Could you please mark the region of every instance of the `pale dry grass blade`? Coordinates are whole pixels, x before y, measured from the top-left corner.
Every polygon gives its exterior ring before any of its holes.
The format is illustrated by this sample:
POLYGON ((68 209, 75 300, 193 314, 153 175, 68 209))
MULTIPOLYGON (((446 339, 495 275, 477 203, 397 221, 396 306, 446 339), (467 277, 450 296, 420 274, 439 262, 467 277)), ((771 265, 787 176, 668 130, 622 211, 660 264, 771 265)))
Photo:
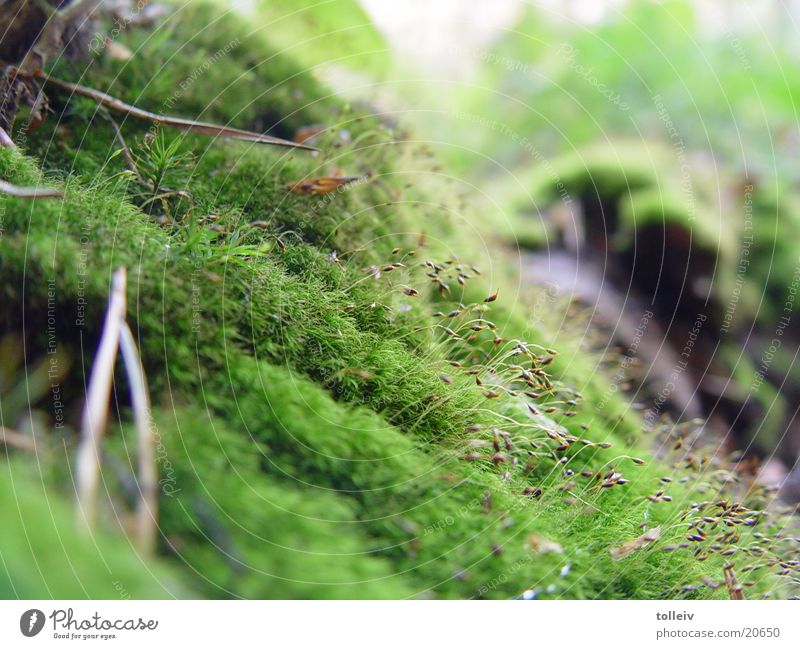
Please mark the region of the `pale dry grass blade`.
POLYGON ((16 147, 7 132, 0 126, 0 146, 7 148, 15 149, 16 147))
POLYGON ((35 443, 33 437, 13 430, 5 427, 0 426, 0 445, 26 451, 35 452, 35 443))
POLYGON ((120 350, 130 384, 133 413, 137 434, 138 473, 137 480, 139 495, 136 514, 137 541, 141 552, 152 553, 156 548, 158 510, 157 487, 158 478, 155 454, 155 445, 151 417, 151 411, 146 378, 134 337, 127 323, 123 321, 120 332, 120 350))
POLYGON ((46 198, 63 198, 63 192, 59 190, 47 188, 35 187, 22 187, 14 185, 4 180, 0 180, 0 193, 19 198, 35 199, 46 198))
POLYGON ((76 474, 79 522, 88 529, 92 528, 96 519, 97 509, 97 491, 100 473, 101 447, 102 438, 107 426, 109 404, 115 361, 120 339, 120 331, 126 314, 126 270, 122 268, 115 271, 112 281, 108 308, 102 334, 91 373, 81 427, 81 439, 78 449, 76 463, 76 474))

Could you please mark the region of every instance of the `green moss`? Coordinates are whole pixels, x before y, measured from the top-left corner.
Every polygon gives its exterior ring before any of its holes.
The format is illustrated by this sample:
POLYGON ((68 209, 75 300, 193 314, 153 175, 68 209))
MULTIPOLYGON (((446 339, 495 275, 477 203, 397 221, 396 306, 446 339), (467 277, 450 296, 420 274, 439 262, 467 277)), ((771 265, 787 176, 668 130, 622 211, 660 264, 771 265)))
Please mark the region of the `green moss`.
POLYGON ((391 62, 389 48, 360 4, 353 0, 340 0, 324 5, 299 5, 288 0, 258 2, 258 16, 270 33, 270 40, 281 48, 281 52, 303 66, 312 68, 318 73, 338 66, 345 69, 382 73, 391 62))
MULTIPOLYGON (((0 176, 18 183, 48 182, 65 186, 65 200, 28 202, 0 197, 4 231, 0 243, 0 289, 7 308, 0 312, 0 330, 24 337, 29 360, 48 356, 48 311, 54 311, 58 355, 73 368, 63 386, 69 424, 76 427, 114 268, 128 269, 128 319, 137 337, 153 398, 162 479, 159 558, 195 594, 220 597, 513 597, 532 587, 543 597, 671 597, 702 574, 719 576, 720 556, 701 565, 687 552, 660 552, 686 537, 680 518, 688 502, 718 488, 697 474, 675 468, 688 482, 671 487, 672 503, 648 501, 670 469, 666 460, 638 467, 628 456, 650 457, 640 421, 619 395, 608 396, 608 376, 595 370, 597 359, 580 347, 581 332, 566 327, 556 342, 567 350, 547 368, 554 389, 541 400, 554 411, 533 416, 513 398, 488 399, 472 377, 453 366, 496 351, 491 338, 526 339, 550 348, 556 323, 529 320, 533 294, 510 304, 516 292, 512 261, 499 259, 486 280, 470 267, 464 287, 453 278, 447 294, 437 295, 424 259, 487 266, 463 226, 476 216, 456 217, 459 198, 432 170, 436 163, 371 118, 342 106, 284 56, 274 56, 258 29, 226 54, 225 64, 196 76, 175 104, 183 113, 255 128, 265 104, 291 129, 323 119, 331 127, 319 137, 320 155, 168 134, 162 136, 191 157, 174 156, 164 176, 165 187, 191 192, 191 198, 157 200, 125 170, 109 125, 89 108, 53 93, 67 130, 48 123, 27 140, 31 159, 1 148, 0 176), (288 183, 333 172, 337 167, 369 179, 324 197, 302 196, 287 190, 288 183), (663 525, 662 541, 617 564, 608 551, 641 534, 640 525, 663 525), (431 315, 461 304, 485 307, 497 330, 481 330, 471 343, 467 320, 478 311, 451 318, 431 315), (580 471, 608 472, 612 465, 629 481, 610 490, 580 471), (559 543, 564 552, 540 554, 530 549, 530 534, 559 543), (493 460, 493 425, 506 432, 508 458, 493 460), (575 439, 561 451, 545 430, 575 439), (404 264, 374 279, 370 265, 404 264), (563 402, 582 392, 575 418, 563 402), (498 302, 482 301, 500 287, 498 302), (223 86, 219 75, 243 81, 223 86), (458 342, 443 327, 459 328, 458 342), (224 89, 225 102, 208 100, 224 89)), ((239 19, 198 4, 152 33, 135 31, 123 35, 137 55, 128 63, 102 61, 90 72, 93 85, 158 110, 193 69, 247 29, 239 19)), ((125 549, 124 534, 111 514, 128 506, 133 450, 125 377, 118 371, 106 469, 113 504, 104 508, 110 541, 125 549)), ((55 461, 38 478, 47 492, 69 500, 70 466, 55 461)), ((125 122, 123 129, 135 156, 153 155, 144 140, 147 125, 125 122)), ((74 448, 76 434, 43 425, 45 438, 74 448)), ((31 405, 45 421, 53 418, 45 399, 31 405)), ((141 593, 161 597, 164 592, 143 582, 141 593)), ((135 553, 120 551, 120 562, 135 565, 135 553)), ((767 579, 752 592, 772 587, 767 579)))
POLYGON ((198 593, 187 587, 177 570, 168 566, 166 561, 149 559, 139 556, 125 537, 117 533, 103 531, 90 538, 77 529, 73 506, 55 489, 51 488, 27 460, 19 459, 6 463, 0 472, 0 506, 4 519, 4 532, 0 540, 0 598, 38 599, 42 598, 73 599, 159 598, 190 597, 198 593))

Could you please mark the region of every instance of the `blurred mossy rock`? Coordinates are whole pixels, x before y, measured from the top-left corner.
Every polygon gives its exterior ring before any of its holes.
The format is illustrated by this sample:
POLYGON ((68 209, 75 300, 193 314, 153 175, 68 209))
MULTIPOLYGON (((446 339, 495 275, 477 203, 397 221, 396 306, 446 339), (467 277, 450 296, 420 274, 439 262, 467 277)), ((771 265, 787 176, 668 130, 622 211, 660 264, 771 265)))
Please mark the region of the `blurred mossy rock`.
MULTIPOLYGON (((578 218, 589 242, 612 253, 619 253, 632 248, 645 231, 663 230, 673 245, 691 245, 699 252, 720 263, 732 263, 737 255, 743 222, 730 218, 730 205, 735 199, 730 188, 735 186, 735 178, 720 178, 712 162, 668 146, 663 142, 619 140, 592 144, 570 154, 530 168, 527 183, 524 179, 518 184, 530 188, 524 197, 518 189, 514 200, 519 209, 524 202, 534 202, 544 217, 550 241, 557 241, 557 229, 564 226, 564 219, 557 216, 567 208, 573 221, 578 218)), ((729 289, 727 280, 721 277, 719 290, 729 289)))
POLYGON ((0 479, 0 511, 4 512, 4 526, 0 541, 0 553, 5 568, 0 572, 0 599, 19 598, 23 599, 47 597, 62 599, 170 598, 196 596, 174 568, 161 559, 155 559, 137 553, 125 537, 110 531, 97 531, 90 537, 74 525, 75 515, 73 502, 50 488, 41 468, 20 458, 4 458, 0 479))
POLYGON ((93 22, 91 16, 99 4, 99 0, 0 0, 0 71, 0 127, 10 133, 21 103, 29 106, 38 124, 43 118, 46 98, 33 78, 41 74, 49 63, 60 59, 77 60, 88 56, 89 34, 92 30, 93 22))
POLYGON ((0 0, 0 32, 3 36, 0 40, 0 60, 9 63, 20 63, 44 32, 48 19, 43 5, 48 4, 52 6, 54 11, 74 8, 74 12, 65 12, 61 23, 53 34, 54 41, 48 45, 56 48, 50 55, 56 55, 59 47, 64 48, 68 56, 72 57, 82 51, 87 51, 84 34, 88 33, 92 23, 86 17, 101 3, 97 0, 42 0, 38 2, 31 0, 0 0))
MULTIPOLYGON (((43 9, 36 3, 30 0, 0 0, 0 32, 3 36, 0 40, 0 60, 11 63, 20 61, 35 42, 46 22, 47 18, 43 9)), ((59 4, 54 0, 47 0, 54 7, 59 4)))

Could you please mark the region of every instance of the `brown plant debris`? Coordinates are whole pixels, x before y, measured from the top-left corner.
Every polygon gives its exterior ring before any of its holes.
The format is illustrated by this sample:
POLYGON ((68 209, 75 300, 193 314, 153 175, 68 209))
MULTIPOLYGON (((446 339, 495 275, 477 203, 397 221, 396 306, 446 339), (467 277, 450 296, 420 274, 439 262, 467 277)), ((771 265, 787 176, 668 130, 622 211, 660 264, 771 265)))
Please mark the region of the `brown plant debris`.
POLYGON ((637 538, 627 541, 618 547, 610 549, 611 558, 615 561, 621 560, 659 539, 661 535, 661 526, 649 529, 637 538))
POLYGON ((361 176, 345 176, 341 177, 326 177, 307 179, 287 184, 287 189, 296 194, 303 195, 323 195, 332 192, 339 188, 360 180, 361 176))
POLYGON ((538 554, 552 553, 563 554, 563 549, 560 544, 535 534, 528 535, 526 542, 526 547, 531 551, 538 554))

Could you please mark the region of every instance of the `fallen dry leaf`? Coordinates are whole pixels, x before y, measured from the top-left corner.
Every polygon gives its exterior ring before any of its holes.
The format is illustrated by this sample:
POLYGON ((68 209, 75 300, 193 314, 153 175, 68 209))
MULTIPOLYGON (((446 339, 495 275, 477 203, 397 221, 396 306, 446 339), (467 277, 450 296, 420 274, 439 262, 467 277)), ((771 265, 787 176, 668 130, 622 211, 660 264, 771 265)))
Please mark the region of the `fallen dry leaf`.
POLYGON ((661 531, 661 527, 659 526, 646 531, 640 536, 635 539, 626 542, 616 548, 611 548, 610 551, 612 560, 617 561, 625 558, 634 552, 641 549, 660 538, 661 531))
POLYGON ((30 107, 30 112, 25 127, 25 133, 32 133, 42 125, 47 117, 49 110, 49 105, 46 97, 43 92, 37 92, 30 107))
POLYGON ((295 132, 294 139, 295 142, 302 143, 314 137, 326 129, 325 125, 319 124, 314 124, 301 127, 295 132))
POLYGON ((296 194, 303 195, 323 195, 331 192, 343 186, 350 184, 359 180, 360 176, 345 176, 343 177, 328 177, 308 179, 287 184, 287 189, 296 194))
POLYGON ((549 553, 563 554, 563 549, 561 545, 553 541, 539 536, 535 534, 530 534, 526 541, 526 545, 532 552, 540 554, 549 553))
POLYGON ((113 40, 108 39, 105 45, 105 50, 112 59, 123 61, 131 60, 134 56, 132 51, 124 45, 113 40))
POLYGON ((367 380, 371 380, 375 378, 374 372, 367 370, 356 368, 345 368, 344 373, 362 379, 367 380))

